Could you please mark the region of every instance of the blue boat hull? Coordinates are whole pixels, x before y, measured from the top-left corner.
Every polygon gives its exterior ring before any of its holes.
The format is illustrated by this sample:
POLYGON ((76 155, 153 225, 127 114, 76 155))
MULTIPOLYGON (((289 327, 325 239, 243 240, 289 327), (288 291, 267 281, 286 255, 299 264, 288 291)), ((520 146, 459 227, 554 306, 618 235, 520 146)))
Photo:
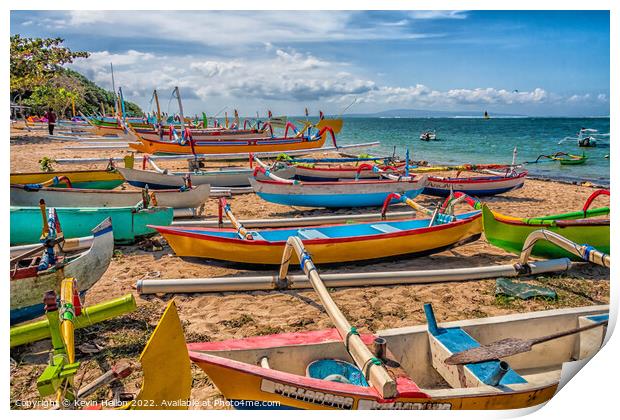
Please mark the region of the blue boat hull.
MULTIPOLYGON (((275 203, 292 206, 315 207, 338 208, 371 207, 377 207, 382 206, 385 200, 390 193, 386 192, 363 194, 314 195, 307 195, 279 194, 256 192, 264 200, 275 203)), ((407 190, 401 194, 413 199, 421 193, 422 189, 407 190)))

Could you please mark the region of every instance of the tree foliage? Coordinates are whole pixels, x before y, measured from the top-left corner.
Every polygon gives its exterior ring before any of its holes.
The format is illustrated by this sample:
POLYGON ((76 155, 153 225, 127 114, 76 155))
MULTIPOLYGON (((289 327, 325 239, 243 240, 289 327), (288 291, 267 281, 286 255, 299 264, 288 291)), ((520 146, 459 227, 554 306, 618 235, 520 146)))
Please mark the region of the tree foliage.
POLYGON ((38 86, 46 84, 57 74, 64 64, 72 63, 74 59, 80 57, 87 58, 90 53, 83 51, 72 51, 62 46, 63 38, 23 38, 18 34, 10 37, 10 84, 11 90, 23 93, 31 91, 38 86))
MULTIPOLYGON (((114 106, 114 94, 101 88, 77 72, 63 67, 77 58, 87 58, 90 54, 85 51, 73 51, 61 45, 64 39, 58 38, 23 38, 19 35, 15 35, 11 37, 10 50, 10 82, 11 98, 19 96, 24 104, 32 107, 35 113, 43 113, 49 106, 62 116, 69 115, 73 102, 77 110, 87 115, 92 115, 101 111, 101 104, 108 110, 114 106)), ((128 115, 142 115, 142 110, 135 104, 126 101, 125 106, 128 115)))

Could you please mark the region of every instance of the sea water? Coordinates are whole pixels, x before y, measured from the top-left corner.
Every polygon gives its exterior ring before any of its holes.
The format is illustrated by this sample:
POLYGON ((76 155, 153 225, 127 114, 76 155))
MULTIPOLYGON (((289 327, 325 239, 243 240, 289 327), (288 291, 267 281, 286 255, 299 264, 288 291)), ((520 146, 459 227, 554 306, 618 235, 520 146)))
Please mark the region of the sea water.
POLYGON ((608 185, 610 176, 610 137, 597 137, 597 147, 579 148, 575 139, 557 143, 565 137, 575 137, 582 127, 596 129, 602 135, 610 132, 610 118, 493 118, 486 120, 482 118, 373 118, 345 117, 342 131, 336 138, 341 145, 379 140, 381 146, 367 150, 372 155, 391 155, 396 149, 396 155, 404 158, 406 147, 410 149, 410 158, 439 164, 494 163, 508 164, 512 162, 513 148, 517 148, 517 163, 536 160, 539 155, 547 155, 560 151, 581 156, 583 151, 589 158, 584 165, 561 165, 556 161, 524 165, 530 174, 537 177, 575 181, 589 181, 595 184, 608 185), (436 130, 438 141, 420 141, 420 134, 426 130, 436 130))

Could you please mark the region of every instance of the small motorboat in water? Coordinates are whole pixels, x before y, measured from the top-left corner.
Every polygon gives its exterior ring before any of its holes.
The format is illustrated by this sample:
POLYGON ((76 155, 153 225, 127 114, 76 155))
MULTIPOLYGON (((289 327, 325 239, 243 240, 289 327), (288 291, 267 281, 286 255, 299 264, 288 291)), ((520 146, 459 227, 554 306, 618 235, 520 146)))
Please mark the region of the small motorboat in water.
POLYGON ((436 131, 434 130, 426 130, 420 134, 420 140, 425 141, 437 140, 436 133, 436 131))

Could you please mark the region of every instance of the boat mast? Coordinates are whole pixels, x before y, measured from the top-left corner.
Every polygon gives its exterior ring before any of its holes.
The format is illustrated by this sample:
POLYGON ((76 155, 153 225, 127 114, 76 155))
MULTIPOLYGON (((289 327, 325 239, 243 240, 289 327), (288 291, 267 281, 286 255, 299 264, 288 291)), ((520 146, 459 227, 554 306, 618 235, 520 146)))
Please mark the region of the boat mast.
POLYGON ((155 101, 157 109, 157 121, 159 125, 161 122, 161 113, 160 106, 158 98, 157 92, 158 91, 154 90, 153 94, 155 101))
POLYGON ((122 92, 122 88, 120 86, 119 89, 119 99, 121 103, 122 121, 125 122, 126 118, 125 108, 125 104, 122 92))
POLYGON ((119 110, 117 102, 117 95, 115 87, 115 82, 113 69, 113 65, 111 62, 110 65, 111 71, 112 85, 114 96, 114 107, 115 113, 118 117, 119 113, 119 110))
POLYGON ((179 107, 181 124, 182 133, 184 133, 185 129, 184 116, 181 98, 180 99, 180 94, 178 86, 176 88, 175 86, 173 93, 175 93, 177 98, 179 107))

